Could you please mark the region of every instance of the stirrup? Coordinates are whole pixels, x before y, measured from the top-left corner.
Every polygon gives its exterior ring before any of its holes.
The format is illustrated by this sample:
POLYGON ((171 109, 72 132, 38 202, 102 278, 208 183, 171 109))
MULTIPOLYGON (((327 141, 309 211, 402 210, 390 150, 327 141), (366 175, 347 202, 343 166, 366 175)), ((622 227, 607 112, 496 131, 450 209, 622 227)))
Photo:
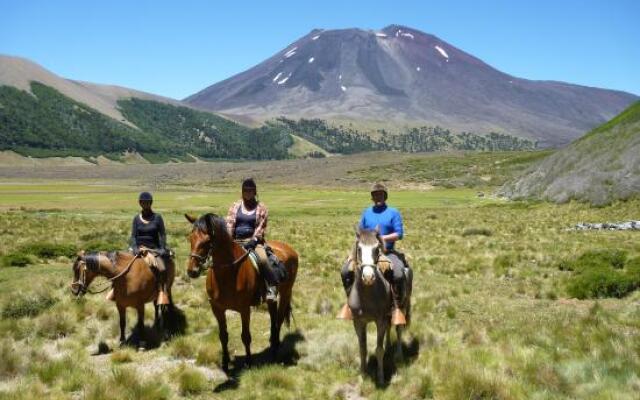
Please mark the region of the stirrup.
POLYGON ((111 301, 115 301, 114 289, 112 287, 106 296, 105 299, 111 301))
POLYGON ((352 320, 353 316, 350 308, 347 303, 345 303, 336 317, 338 319, 348 320, 352 320))
POLYGON ((277 301, 278 291, 277 286, 273 285, 275 286, 267 286, 266 295, 265 299, 269 302, 270 301, 274 302, 277 301))
POLYGON ((391 320, 391 324, 395 326, 400 325, 405 325, 407 324, 406 319, 404 314, 400 308, 395 307, 392 311, 391 320))

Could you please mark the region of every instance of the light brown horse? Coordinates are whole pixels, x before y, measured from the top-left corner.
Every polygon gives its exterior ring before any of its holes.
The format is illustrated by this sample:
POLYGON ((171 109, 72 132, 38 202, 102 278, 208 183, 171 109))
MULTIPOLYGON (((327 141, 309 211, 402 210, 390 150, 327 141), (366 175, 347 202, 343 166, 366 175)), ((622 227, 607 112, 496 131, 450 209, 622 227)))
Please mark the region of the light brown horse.
MULTIPOLYGON (((144 337, 144 313, 145 303, 154 302, 155 312, 155 320, 162 325, 162 311, 156 303, 158 292, 158 285, 153 272, 144 259, 127 252, 107 252, 87 253, 80 251, 73 265, 74 280, 71 285, 71 290, 74 295, 81 296, 88 292, 92 293, 88 288, 97 276, 103 276, 113 283, 114 299, 119 313, 120 335, 120 344, 125 343, 126 308, 130 307, 136 309, 138 316, 136 327, 142 341, 144 337)), ((166 286, 170 304, 172 306, 171 288, 175 274, 175 267, 172 260, 167 266, 167 279, 166 286)))
MULTIPOLYGON (((208 258, 211 258, 211 265, 207 272, 206 281, 206 290, 212 311, 219 325, 219 337, 223 352, 222 367, 227 372, 229 363, 228 338, 225 311, 229 309, 241 313, 242 329, 241 337, 245 348, 247 364, 251 365, 251 353, 250 312, 261 283, 261 278, 248 257, 243 247, 233 241, 226 227, 225 220, 213 214, 206 214, 197 219, 185 214, 186 219, 194 225, 189 236, 191 251, 187 269, 188 275, 192 278, 197 278, 208 258)), ((269 302, 268 307, 271 321, 270 338, 271 357, 275 358, 280 344, 280 331, 283 321, 290 322, 292 289, 296 277, 298 265, 298 254, 286 243, 275 241, 266 242, 285 266, 287 271, 287 279, 279 284, 279 303, 269 302)))

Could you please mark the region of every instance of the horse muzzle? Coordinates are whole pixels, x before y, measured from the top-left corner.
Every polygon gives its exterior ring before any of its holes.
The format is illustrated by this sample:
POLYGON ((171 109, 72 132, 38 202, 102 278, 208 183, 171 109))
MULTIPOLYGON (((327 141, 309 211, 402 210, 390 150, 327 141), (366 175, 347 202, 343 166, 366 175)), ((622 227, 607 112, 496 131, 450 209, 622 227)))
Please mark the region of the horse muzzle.
POLYGON ((197 268, 189 269, 187 270, 187 274, 190 278, 194 279, 199 277, 201 273, 201 270, 198 266, 197 268))
POLYGON ((372 285, 375 281, 376 276, 374 266, 369 265, 366 265, 362 266, 362 280, 365 285, 368 286, 372 285))
POLYGON ((70 289, 73 295, 77 297, 80 297, 86 294, 87 289, 83 283, 79 281, 75 281, 77 282, 72 282, 70 285, 70 289))

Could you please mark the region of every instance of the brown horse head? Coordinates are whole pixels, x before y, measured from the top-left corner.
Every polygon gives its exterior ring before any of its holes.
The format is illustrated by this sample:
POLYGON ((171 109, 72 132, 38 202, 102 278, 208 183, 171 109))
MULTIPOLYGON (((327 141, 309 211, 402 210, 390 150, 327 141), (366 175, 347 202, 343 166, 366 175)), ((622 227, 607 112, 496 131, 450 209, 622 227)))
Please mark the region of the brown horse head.
POLYGON ((364 229, 356 226, 356 242, 353 257, 357 271, 357 275, 359 275, 365 285, 370 286, 375 282, 376 276, 375 270, 383 247, 378 228, 374 230, 364 229))
POLYGON ((231 241, 226 229, 226 225, 224 219, 212 213, 208 213, 198 218, 185 214, 185 218, 192 223, 192 230, 188 237, 191 245, 191 250, 187 268, 188 275, 192 278, 197 278, 201 274, 202 268, 209 257, 213 256, 217 247, 225 247, 216 245, 224 241, 226 243, 231 241))
POLYGON ((77 257, 73 264, 73 281, 70 288, 73 295, 78 296, 84 295, 92 281, 99 275, 101 259, 101 253, 86 253, 83 251, 77 252, 77 257))

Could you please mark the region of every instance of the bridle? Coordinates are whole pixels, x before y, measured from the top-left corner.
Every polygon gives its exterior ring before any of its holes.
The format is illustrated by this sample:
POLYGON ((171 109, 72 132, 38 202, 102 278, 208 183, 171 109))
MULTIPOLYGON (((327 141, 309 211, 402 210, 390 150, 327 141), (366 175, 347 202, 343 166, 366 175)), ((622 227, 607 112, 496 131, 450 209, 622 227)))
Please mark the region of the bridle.
MULTIPOLYGON (((213 267, 213 259, 207 266, 207 262, 213 255, 213 247, 212 243, 213 237, 213 233, 209 234, 210 238, 208 242, 209 248, 204 256, 198 254, 192 251, 189 255, 190 258, 194 258, 196 260, 196 264, 198 268, 197 272, 199 275, 202 271, 205 265, 207 269, 213 267)), ((215 264, 221 267, 235 267, 245 259, 250 253, 250 251, 243 251, 245 252, 236 259, 230 263, 224 264, 215 264)))
POLYGON ((97 290, 90 290, 86 282, 86 274, 87 270, 95 273, 99 273, 99 260, 100 254, 92 254, 83 256, 77 260, 79 271, 79 276, 78 280, 71 283, 71 288, 79 287, 78 297, 87 293, 92 294, 99 294, 109 289, 110 283, 123 276, 129 271, 136 259, 140 257, 140 254, 136 254, 126 267, 119 273, 113 277, 109 278, 101 284, 106 286, 97 290))

